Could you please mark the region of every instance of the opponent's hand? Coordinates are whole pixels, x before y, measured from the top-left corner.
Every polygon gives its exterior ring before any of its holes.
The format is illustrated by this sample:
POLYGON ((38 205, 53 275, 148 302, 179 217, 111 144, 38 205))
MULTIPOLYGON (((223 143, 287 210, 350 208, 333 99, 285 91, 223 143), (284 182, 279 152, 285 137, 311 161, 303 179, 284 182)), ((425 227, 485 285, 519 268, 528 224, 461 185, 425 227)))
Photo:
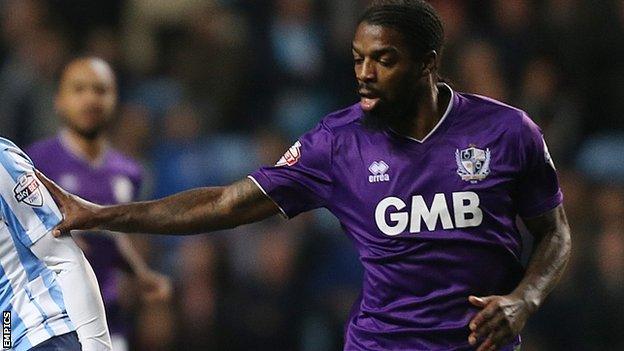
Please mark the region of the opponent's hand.
POLYGON ((526 301, 518 297, 511 295, 493 296, 483 297, 469 296, 469 302, 482 310, 473 317, 469 324, 471 332, 468 339, 470 345, 475 346, 480 344, 476 351, 491 351, 496 350, 510 343, 521 331, 531 313, 530 309, 526 301))
POLYGON ((148 303, 166 302, 170 300, 173 290, 171 280, 166 276, 154 271, 150 270, 137 275, 139 286, 141 289, 143 299, 148 303))
POLYGON ((37 176, 53 197, 63 216, 63 221, 56 226, 52 232, 56 238, 62 235, 69 234, 71 230, 84 229, 91 229, 97 227, 96 218, 96 214, 100 206, 87 201, 79 197, 69 193, 61 188, 55 183, 37 170, 35 170, 37 176))

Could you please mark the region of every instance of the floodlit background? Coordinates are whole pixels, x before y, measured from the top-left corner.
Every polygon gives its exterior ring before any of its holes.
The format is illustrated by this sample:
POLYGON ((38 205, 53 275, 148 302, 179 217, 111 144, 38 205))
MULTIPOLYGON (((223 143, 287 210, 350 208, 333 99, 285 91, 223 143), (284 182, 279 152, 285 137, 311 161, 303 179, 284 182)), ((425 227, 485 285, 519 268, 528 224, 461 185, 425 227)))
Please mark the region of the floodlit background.
MULTIPOLYGON (((142 198, 160 197, 196 186, 225 184, 241 178, 259 166, 274 163, 291 144, 325 114, 356 102, 350 47, 356 21, 367 0, 104 0, 0 0, 0 133, 23 147, 38 139, 54 134, 58 126, 53 107, 55 75, 68 58, 80 54, 98 55, 114 65, 120 84, 121 103, 110 135, 114 145, 143 164, 147 181, 142 198)), ((486 1, 432 0, 446 24, 447 43, 442 71, 458 90, 486 95, 525 109, 542 128, 559 171, 573 233, 574 254, 565 278, 524 331, 524 350, 624 350, 624 22, 623 0, 494 0, 486 1)), ((132 284, 122 283, 124 303, 133 331, 133 350, 340 350, 344 320, 359 291, 361 272, 355 252, 334 219, 325 211, 316 211, 287 222, 278 218, 226 232, 185 238, 138 236, 135 242, 154 267, 175 279, 175 297, 172 305, 142 305, 132 284)))

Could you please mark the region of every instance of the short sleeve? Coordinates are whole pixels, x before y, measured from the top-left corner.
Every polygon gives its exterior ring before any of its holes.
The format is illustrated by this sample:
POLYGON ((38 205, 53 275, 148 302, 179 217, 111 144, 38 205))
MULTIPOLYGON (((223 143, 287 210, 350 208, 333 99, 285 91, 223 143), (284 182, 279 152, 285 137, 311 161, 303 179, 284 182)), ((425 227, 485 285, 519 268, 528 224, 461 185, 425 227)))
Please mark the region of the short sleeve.
POLYGON ((249 176, 263 192, 275 202, 286 217, 291 218, 303 212, 325 206, 331 196, 333 183, 331 174, 332 152, 332 143, 333 137, 331 131, 321 122, 317 127, 305 134, 288 150, 275 166, 260 168, 249 176))
POLYGON ((9 227, 13 236, 25 245, 29 247, 51 230, 62 220, 62 215, 48 191, 35 175, 33 163, 21 150, 14 146, 9 146, 1 143, 0 156, 0 208, 2 217, 9 227))
POLYGON ((518 212, 520 216, 526 218, 538 216, 558 206, 563 200, 563 196, 559 184, 554 163, 550 155, 542 133, 538 126, 527 116, 523 114, 519 135, 519 157, 521 166, 520 177, 517 192, 517 200, 518 212))

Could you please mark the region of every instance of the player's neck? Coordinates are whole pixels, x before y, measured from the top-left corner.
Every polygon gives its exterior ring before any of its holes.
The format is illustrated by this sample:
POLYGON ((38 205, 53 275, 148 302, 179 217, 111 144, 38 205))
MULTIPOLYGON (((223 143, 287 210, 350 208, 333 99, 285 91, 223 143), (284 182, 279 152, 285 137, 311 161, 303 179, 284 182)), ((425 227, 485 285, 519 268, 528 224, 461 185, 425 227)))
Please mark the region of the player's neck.
POLYGON ((99 163, 103 155, 106 148, 106 141, 103 135, 99 135, 92 139, 86 138, 78 133, 69 129, 64 129, 61 136, 65 139, 67 145, 72 152, 92 164, 99 163))
POLYGON ((423 140, 436 127, 443 115, 450 101, 450 95, 445 91, 441 93, 435 83, 431 83, 431 89, 427 90, 426 94, 422 94, 415 103, 417 107, 407 118, 399 120, 398 125, 393 126, 393 130, 400 134, 419 140, 423 140))

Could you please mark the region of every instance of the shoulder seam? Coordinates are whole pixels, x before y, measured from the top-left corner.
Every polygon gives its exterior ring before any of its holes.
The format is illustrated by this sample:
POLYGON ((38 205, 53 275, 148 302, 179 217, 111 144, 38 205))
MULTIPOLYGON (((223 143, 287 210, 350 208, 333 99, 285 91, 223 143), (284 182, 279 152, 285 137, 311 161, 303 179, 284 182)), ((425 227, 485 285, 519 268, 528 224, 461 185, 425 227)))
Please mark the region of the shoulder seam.
POLYGON ((329 164, 331 172, 331 193, 330 197, 333 198, 335 182, 334 167, 333 168, 334 150, 334 143, 335 135, 333 129, 328 126, 324 118, 320 122, 322 128, 326 130, 330 135, 330 143, 329 164))
POLYGON ((496 106, 508 108, 508 109, 513 110, 522 114, 526 114, 526 112, 520 108, 511 105, 504 102, 500 101, 494 99, 483 95, 466 93, 462 93, 464 97, 465 96, 473 97, 478 98, 480 99, 482 103, 487 103, 485 104, 496 106))

